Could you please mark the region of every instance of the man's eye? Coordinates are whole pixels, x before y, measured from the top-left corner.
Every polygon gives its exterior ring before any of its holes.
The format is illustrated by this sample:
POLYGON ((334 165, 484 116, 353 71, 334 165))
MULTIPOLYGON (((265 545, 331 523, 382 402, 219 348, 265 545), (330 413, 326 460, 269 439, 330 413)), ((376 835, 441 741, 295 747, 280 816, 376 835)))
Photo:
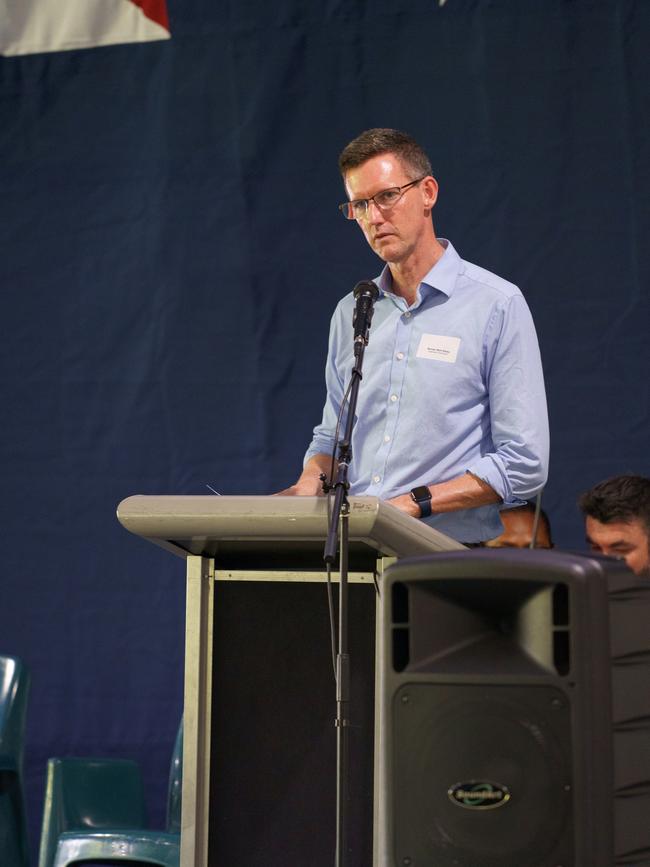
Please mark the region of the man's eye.
POLYGON ((351 203, 352 209, 355 216, 363 216, 366 211, 366 207, 367 203, 366 200, 356 200, 351 203))
POLYGON ((396 202, 400 195, 398 190, 394 190, 390 189, 392 190, 387 190, 377 195, 375 199, 380 206, 386 207, 390 206, 396 202))

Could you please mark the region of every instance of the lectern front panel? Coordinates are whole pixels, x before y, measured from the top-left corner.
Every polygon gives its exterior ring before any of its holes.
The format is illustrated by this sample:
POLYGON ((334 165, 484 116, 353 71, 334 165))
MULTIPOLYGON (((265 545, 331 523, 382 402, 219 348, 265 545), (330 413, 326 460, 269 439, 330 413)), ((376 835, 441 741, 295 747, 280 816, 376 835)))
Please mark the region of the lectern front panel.
MULTIPOLYGON (((286 867, 290 864, 330 867, 334 862, 336 819, 336 707, 326 587, 323 583, 282 584, 255 582, 217 582, 215 588, 209 843, 208 867, 239 863, 251 867, 286 867)), ((352 663, 350 844, 352 864, 372 864, 375 592, 372 585, 349 585, 350 649, 352 663)))

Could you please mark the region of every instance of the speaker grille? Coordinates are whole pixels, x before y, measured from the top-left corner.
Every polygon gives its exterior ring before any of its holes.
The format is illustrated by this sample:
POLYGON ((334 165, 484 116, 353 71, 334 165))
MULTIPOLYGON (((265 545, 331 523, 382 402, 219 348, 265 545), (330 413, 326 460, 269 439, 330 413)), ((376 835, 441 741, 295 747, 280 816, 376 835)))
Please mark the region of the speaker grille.
POLYGON ((405 683, 395 694, 393 701, 394 744, 393 753, 393 815, 396 864, 443 867, 570 867, 575 864, 573 851, 570 708, 563 691, 550 686, 521 686, 449 685, 426 683, 405 683), (451 788, 485 783, 504 788, 511 795, 506 804, 489 809, 466 808, 454 802, 448 793, 451 788))

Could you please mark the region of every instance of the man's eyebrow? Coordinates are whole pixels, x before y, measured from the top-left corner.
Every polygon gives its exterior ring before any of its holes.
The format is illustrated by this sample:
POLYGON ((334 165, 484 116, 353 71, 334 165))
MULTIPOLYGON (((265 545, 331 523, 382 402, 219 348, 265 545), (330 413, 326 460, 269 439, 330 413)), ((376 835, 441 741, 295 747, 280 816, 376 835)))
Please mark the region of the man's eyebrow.
MULTIPOLYGON (((623 539, 620 539, 608 544, 607 547, 611 549, 624 549, 629 547, 631 550, 634 546, 633 544, 623 539)), ((603 546, 592 539, 587 535, 585 538, 588 544, 594 547, 600 548, 603 546)))
POLYGON ((371 196, 367 196, 349 200, 349 203, 352 203, 366 201, 384 192, 395 189, 399 189, 399 185, 392 185, 394 186, 384 187, 379 190, 371 196))

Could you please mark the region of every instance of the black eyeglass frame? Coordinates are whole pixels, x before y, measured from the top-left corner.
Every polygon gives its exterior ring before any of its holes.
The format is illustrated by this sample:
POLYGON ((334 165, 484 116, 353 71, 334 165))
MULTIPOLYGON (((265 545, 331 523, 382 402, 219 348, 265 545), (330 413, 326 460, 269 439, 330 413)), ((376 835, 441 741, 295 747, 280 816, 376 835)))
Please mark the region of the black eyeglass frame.
POLYGON ((351 220, 355 220, 362 219, 368 212, 369 203, 373 202, 378 209, 383 212, 389 210, 396 205, 400 201, 407 189, 419 183, 427 177, 427 174, 402 186, 392 187, 382 190, 373 196, 365 199, 350 200, 339 205, 338 208, 346 219, 351 220), (394 191, 399 191, 399 196, 395 201, 388 205, 381 205, 377 200, 378 197, 394 191), (365 209, 363 215, 359 217, 355 215, 353 209, 355 205, 360 205, 365 202, 365 209))

